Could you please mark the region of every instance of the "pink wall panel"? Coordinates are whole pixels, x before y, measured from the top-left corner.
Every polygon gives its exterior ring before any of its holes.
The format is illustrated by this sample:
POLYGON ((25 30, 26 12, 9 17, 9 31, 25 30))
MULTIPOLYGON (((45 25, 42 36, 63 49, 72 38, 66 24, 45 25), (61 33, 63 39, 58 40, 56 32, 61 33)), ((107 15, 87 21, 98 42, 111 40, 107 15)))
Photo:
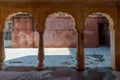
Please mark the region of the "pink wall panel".
POLYGON ((84 34, 84 46, 87 47, 98 47, 99 46, 98 35, 98 21, 97 23, 98 18, 94 17, 88 17, 86 20, 84 34))
POLYGON ((12 39, 12 47, 15 48, 28 48, 33 47, 33 39, 34 41, 33 37, 34 33, 32 27, 33 27, 32 23, 33 25, 32 20, 30 17, 14 17, 13 20, 13 24, 12 39))
POLYGON ((76 47, 76 33, 73 31, 45 31, 44 36, 44 47, 76 47))
POLYGON ((105 45, 110 46, 110 34, 108 30, 104 30, 105 27, 109 27, 108 24, 109 24, 107 19, 106 18, 101 16, 102 17, 90 17, 86 18, 85 26, 84 35, 84 43, 85 47, 99 47, 101 45, 107 46, 105 45), (99 40, 102 40, 103 44, 101 44, 100 45, 99 40), (102 37, 99 36, 100 32, 103 34, 101 35, 102 37), (104 24, 101 26, 99 26, 99 24, 104 24), (100 29, 102 30, 99 30, 100 29))
POLYGON ((73 28, 74 27, 74 23, 71 17, 48 17, 46 21, 46 26, 44 34, 44 47, 76 47, 76 34, 73 28))

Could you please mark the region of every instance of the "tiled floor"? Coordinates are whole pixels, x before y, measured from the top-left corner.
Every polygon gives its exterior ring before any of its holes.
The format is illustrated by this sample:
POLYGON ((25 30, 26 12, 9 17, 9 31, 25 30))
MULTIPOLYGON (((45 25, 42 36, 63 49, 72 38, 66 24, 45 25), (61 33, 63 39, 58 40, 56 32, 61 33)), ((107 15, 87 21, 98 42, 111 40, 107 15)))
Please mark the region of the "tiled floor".
MULTIPOLYGON (((76 48, 45 48, 44 53, 45 51, 45 60, 44 58, 45 67, 56 67, 60 66, 65 67, 63 66, 71 67, 75 67, 76 61, 75 57, 76 55, 76 48)), ((38 49, 34 48, 24 49, 25 48, 15 49, 5 48, 5 57, 6 57, 4 61, 5 65, 5 67, 12 66, 32 66, 37 67, 38 61, 37 59, 38 49)), ((100 47, 98 48, 85 48, 85 67, 109 67, 110 65, 110 48, 108 47, 100 47)))

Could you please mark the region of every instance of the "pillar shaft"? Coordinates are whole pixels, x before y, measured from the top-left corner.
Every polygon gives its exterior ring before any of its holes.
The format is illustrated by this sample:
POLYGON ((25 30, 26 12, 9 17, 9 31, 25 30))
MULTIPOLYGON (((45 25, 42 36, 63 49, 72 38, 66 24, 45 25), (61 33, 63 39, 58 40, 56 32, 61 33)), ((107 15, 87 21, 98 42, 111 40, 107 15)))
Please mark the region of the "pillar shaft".
POLYGON ((38 62, 39 60, 38 66, 38 70, 40 70, 44 69, 44 62, 43 64, 44 56, 44 52, 43 39, 43 32, 39 32, 39 44, 38 57, 38 62))
POLYGON ((84 70, 84 38, 83 40, 84 36, 84 33, 82 36, 79 32, 77 35, 77 47, 76 60, 77 61, 76 68, 78 70, 84 70))
POLYGON ((4 69, 3 68, 3 62, 5 58, 4 53, 4 46, 3 42, 4 44, 3 39, 3 31, 0 31, 0 70, 4 69))

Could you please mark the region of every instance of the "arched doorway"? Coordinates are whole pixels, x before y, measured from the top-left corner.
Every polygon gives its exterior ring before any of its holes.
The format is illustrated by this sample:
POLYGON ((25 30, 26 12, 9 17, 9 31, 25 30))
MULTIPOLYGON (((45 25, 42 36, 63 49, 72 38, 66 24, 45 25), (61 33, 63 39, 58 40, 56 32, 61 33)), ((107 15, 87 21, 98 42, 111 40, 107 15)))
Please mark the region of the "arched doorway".
POLYGON ((75 67, 76 61, 75 57, 76 55, 76 33, 74 29, 75 24, 74 19, 72 16, 66 13, 60 12, 55 13, 51 14, 47 17, 46 22, 44 34, 44 46, 45 58, 44 60, 45 66, 50 67, 75 67))
POLYGON ((92 48, 94 50, 89 50, 92 52, 88 52, 91 54, 86 54, 87 52, 87 50, 85 50, 85 54, 88 55, 90 55, 85 57, 87 57, 86 61, 87 61, 87 58, 89 62, 90 64, 90 65, 88 64, 87 64, 88 62, 84 62, 87 63, 85 64, 90 66, 86 66, 87 67, 112 67, 114 70, 115 66, 115 32, 113 28, 113 22, 112 18, 108 15, 107 14, 98 12, 99 13, 93 13, 91 16, 90 14, 86 20, 86 26, 89 24, 91 26, 86 27, 87 28, 89 29, 85 29, 84 33, 85 39, 84 41, 85 46, 89 45, 91 44, 86 44, 85 41, 88 41, 86 40, 87 38, 86 39, 87 35, 88 32, 89 34, 89 38, 93 39, 92 40, 87 42, 92 44, 93 45, 88 47, 94 47, 94 49, 92 48), (98 48, 101 48, 100 52, 98 49, 98 52, 96 52, 98 48), (92 57, 95 59, 91 60, 93 59, 89 59, 90 58, 92 57), (98 64, 97 61, 100 61, 98 64), (92 63, 94 65, 91 65, 92 63), (91 32, 90 30, 91 28, 91 32), (87 33, 85 33, 86 31, 87 33), (93 36, 92 34, 93 32, 93 36), (102 44, 102 48, 101 46, 102 44), (90 57, 88 56, 92 56, 90 57))
POLYGON ((5 67, 14 66, 32 66, 37 67, 38 63, 37 57, 38 53, 38 49, 33 47, 35 47, 35 38, 34 36, 36 32, 35 25, 33 24, 35 24, 33 16, 27 13, 19 12, 16 13, 12 13, 14 14, 8 15, 8 16, 5 20, 4 37, 4 41, 5 57, 4 64, 5 62, 5 67), (9 31, 9 35, 8 33, 9 31))

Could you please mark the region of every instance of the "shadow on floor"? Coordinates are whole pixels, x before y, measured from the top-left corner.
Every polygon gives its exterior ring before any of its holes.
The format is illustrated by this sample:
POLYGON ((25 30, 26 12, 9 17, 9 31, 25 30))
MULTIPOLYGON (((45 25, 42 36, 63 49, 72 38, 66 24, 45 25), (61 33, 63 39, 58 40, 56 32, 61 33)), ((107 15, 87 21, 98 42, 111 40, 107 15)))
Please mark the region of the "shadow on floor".
MULTIPOLYGON (((19 70, 19 72, 15 77, 13 73, 13 77, 16 79, 13 80, 27 80, 25 79, 30 80, 40 80, 42 79, 40 78, 45 78, 41 80, 118 80, 120 79, 120 72, 114 72, 111 70, 107 68, 88 68, 83 71, 78 71, 74 69, 66 67, 63 67, 59 68, 61 67, 57 67, 55 68, 50 69, 46 70, 40 71, 39 72, 35 70, 29 71, 21 74, 19 70), (47 70, 47 74, 46 72, 47 70), (43 76, 45 77, 42 77, 43 76), (48 78, 50 79, 47 79, 48 78)), ((12 73, 10 69, 10 72, 0 72, 0 79, 1 79, 3 75, 4 75, 4 76, 11 75, 10 77, 12 77, 12 76, 13 71, 12 73), (8 74, 5 74, 6 73, 8 74)), ((21 68, 19 67, 16 67, 16 70, 19 69, 21 68)), ((27 66, 26 68, 24 67, 20 67, 22 68, 27 69, 27 66)), ((9 76, 6 78, 9 78, 10 79, 9 76)), ((3 79, 1 80, 5 80, 7 79, 3 79)))

